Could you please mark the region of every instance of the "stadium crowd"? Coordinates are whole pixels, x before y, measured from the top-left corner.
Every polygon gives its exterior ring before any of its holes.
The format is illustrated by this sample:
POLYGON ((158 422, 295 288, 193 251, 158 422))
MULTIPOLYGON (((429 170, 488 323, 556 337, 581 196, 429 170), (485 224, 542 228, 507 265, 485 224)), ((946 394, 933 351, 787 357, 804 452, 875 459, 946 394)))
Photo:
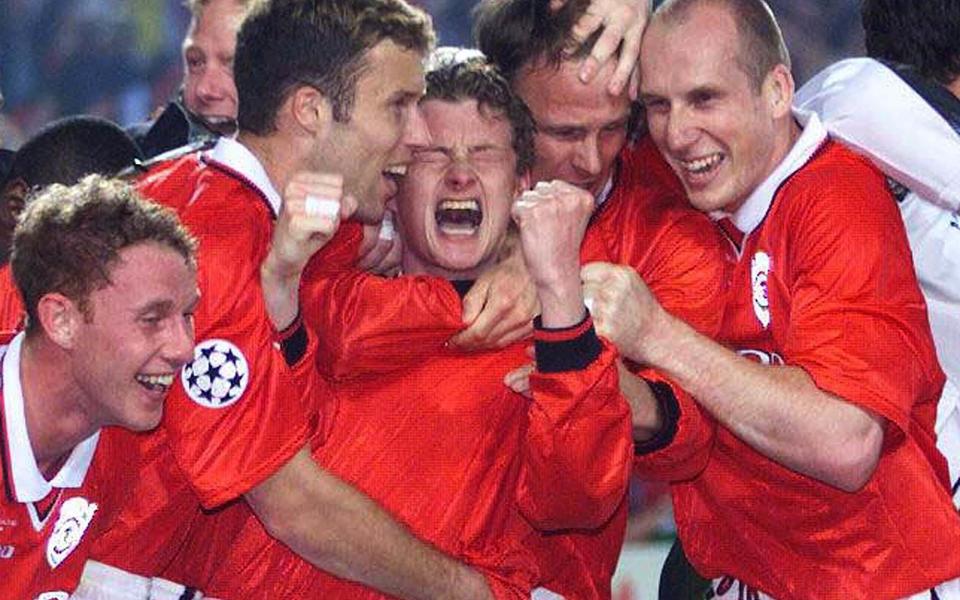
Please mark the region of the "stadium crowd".
MULTIPOLYGON (((402 0, 188 0, 179 92, 148 121, 124 128, 102 117, 74 116, 48 123, 3 159, 0 198, 0 476, 0 594, 22 600, 212 598, 607 599, 627 528, 631 485, 660 485, 671 501, 678 534, 660 576, 660 599, 960 599, 960 2, 956 0, 863 0, 860 12, 868 57, 837 61, 797 88, 777 12, 760 0, 528 0, 482 0, 474 11, 473 47, 440 47, 428 13, 402 0)), ((100 34, 67 24, 50 32, 74 40, 51 59, 68 66, 82 50, 102 59, 109 81, 60 80, 77 108, 91 105, 83 90, 126 88, 133 69, 116 50, 125 29, 86 14, 100 34)), ((158 3, 130 3, 149 24, 158 3)), ((26 19, 48 4, 16 3, 26 19)))

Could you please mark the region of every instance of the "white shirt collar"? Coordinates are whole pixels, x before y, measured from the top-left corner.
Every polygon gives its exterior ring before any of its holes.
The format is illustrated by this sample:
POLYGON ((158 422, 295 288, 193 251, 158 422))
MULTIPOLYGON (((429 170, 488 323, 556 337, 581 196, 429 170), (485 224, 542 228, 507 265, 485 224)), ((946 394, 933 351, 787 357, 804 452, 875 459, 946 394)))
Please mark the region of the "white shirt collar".
MULTIPOLYGON (((730 215, 730 219, 740 232, 749 234, 761 223, 768 211, 775 195, 782 183, 805 165, 827 139, 827 132, 815 113, 794 109, 793 115, 803 128, 802 133, 786 156, 768 177, 757 187, 740 208, 730 215)), ((711 214, 714 218, 726 215, 711 214)))
POLYGON ((22 388, 20 378, 21 349, 25 334, 21 332, 10 343, 2 359, 2 396, 9 457, 16 500, 23 503, 41 501, 55 488, 76 488, 82 485, 94 456, 99 438, 99 431, 77 445, 52 480, 47 481, 40 470, 32 448, 27 428, 22 388))
POLYGON ((259 160, 248 148, 238 141, 230 138, 220 137, 213 148, 206 153, 206 159, 220 164, 241 175, 257 188, 269 202, 275 215, 279 214, 281 203, 281 197, 272 184, 263 166, 259 160))
POLYGON ((602 206, 609 198, 613 190, 614 178, 612 174, 608 178, 604 186, 600 192, 595 199, 595 206, 598 208, 602 206))

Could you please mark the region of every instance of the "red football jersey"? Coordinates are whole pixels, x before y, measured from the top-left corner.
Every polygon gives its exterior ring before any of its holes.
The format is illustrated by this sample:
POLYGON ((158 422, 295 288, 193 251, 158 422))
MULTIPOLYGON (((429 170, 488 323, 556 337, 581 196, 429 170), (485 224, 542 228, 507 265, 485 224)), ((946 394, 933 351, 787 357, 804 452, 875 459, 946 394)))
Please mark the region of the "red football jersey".
MULTIPOLYGON (((445 345, 448 338, 462 328, 460 298, 449 283, 435 278, 411 277, 388 280, 366 274, 348 274, 305 284, 303 303, 307 323, 323 333, 317 364, 331 377, 338 399, 336 422, 325 442, 313 445, 316 461, 373 498, 420 537, 481 570, 498 598, 526 598, 539 580, 536 562, 523 542, 533 531, 525 517, 564 526, 604 522, 621 502, 632 457, 628 410, 617 389, 613 351, 607 346, 585 369, 537 375, 532 382, 537 399, 531 402, 509 391, 501 381, 507 372, 529 361, 522 343, 500 351, 463 353, 445 345)), ((237 597, 384 598, 373 590, 318 572, 266 535, 251 516, 216 561, 214 576, 200 581, 209 593, 237 597)), ((593 335, 588 325, 559 334, 537 333, 544 345, 570 343, 593 335)))
POLYGON ((129 490, 138 475, 140 456, 134 434, 118 428, 105 428, 76 446, 57 473, 48 481, 40 471, 28 436, 20 376, 21 335, 0 349, 2 364, 2 394, 0 398, 0 445, 2 449, 2 467, 3 495, 0 504, 0 590, 4 598, 31 600, 39 595, 65 600, 77 585, 94 539, 112 526, 118 512, 128 500, 129 490))
POLYGON ((174 209, 185 226, 198 240, 198 283, 202 296, 195 314, 196 345, 194 362, 186 366, 167 399, 162 427, 142 442, 150 457, 140 486, 131 494, 136 500, 123 515, 122 523, 102 543, 101 561, 150 576, 166 566, 193 519, 198 518, 200 504, 210 509, 238 498, 267 478, 303 449, 322 416, 323 402, 313 397, 317 380, 309 349, 295 370, 287 365, 264 305, 258 269, 269 250, 275 213, 281 201, 255 156, 237 142, 223 138, 211 151, 192 154, 154 168, 139 183, 139 190, 146 196, 174 209), (148 545, 142 552, 130 551, 139 544, 148 545))
POLYGON ((681 466, 689 449, 679 431, 674 445, 639 459, 645 469, 673 480, 675 513, 681 540, 691 562, 705 577, 731 575, 777 598, 899 598, 960 575, 960 524, 946 491, 945 461, 935 450, 933 428, 936 404, 944 379, 936 361, 922 298, 915 279, 902 222, 882 176, 862 158, 828 140, 816 120, 811 120, 796 147, 783 163, 732 218, 746 238, 731 234, 730 254, 736 263, 729 282, 721 339, 741 354, 769 365, 784 364, 803 368, 820 388, 885 418, 885 441, 875 473, 863 489, 850 494, 790 470, 756 452, 723 426, 716 426, 708 461, 695 476, 681 466))
POLYGON ((14 280, 10 263, 6 263, 0 269, 0 331, 14 331, 22 328, 26 314, 21 297, 14 280))
MULTIPOLYGON (((708 218, 689 207, 680 184, 648 136, 621 151, 619 167, 611 193, 595 214, 586 233, 581 250, 582 263, 601 261, 632 266, 665 308, 706 335, 715 336, 719 330, 722 314, 719 308, 726 267, 722 238, 708 218)), ((535 543, 546 587, 572 599, 610 598, 612 579, 623 543, 628 509, 624 491, 621 502, 613 517, 598 527, 570 532, 545 532, 535 543)), ((670 386, 682 407, 677 429, 690 430, 689 440, 709 439, 712 426, 702 415, 690 419, 687 413, 699 413, 699 406, 681 389, 650 369, 634 368, 635 372, 648 380, 663 382, 670 386)), ((703 445, 698 448, 705 461, 709 446, 703 445)))

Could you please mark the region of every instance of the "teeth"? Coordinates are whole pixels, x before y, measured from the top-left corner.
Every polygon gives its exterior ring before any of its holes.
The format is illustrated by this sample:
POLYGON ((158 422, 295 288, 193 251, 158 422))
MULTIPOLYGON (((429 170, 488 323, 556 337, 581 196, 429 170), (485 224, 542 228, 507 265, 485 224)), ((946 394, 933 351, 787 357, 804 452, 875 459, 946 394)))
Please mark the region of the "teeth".
POLYGON ((172 385, 175 377, 174 374, 152 375, 138 374, 135 379, 142 384, 153 389, 165 390, 172 385))
POLYGON ((407 165, 403 164, 388 166, 383 172, 388 174, 402 177, 406 175, 407 171, 407 165))
POLYGON ((716 153, 709 156, 690 161, 681 161, 681 163, 685 169, 696 174, 702 173, 717 165, 722 160, 723 156, 721 153, 716 153))
POLYGON ((444 234, 452 236, 468 236, 472 235, 477 231, 478 227, 466 224, 459 224, 446 223, 439 225, 439 228, 444 234))
POLYGON ((479 201, 471 199, 469 200, 445 200, 440 203, 438 207, 439 210, 465 210, 480 211, 479 201))

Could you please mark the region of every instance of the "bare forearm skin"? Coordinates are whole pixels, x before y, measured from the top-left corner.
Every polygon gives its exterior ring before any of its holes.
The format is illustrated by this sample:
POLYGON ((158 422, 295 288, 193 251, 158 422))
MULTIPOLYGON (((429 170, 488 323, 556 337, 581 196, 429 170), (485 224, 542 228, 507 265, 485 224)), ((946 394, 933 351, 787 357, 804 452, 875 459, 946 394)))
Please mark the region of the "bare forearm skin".
POLYGON ((247 494, 247 500, 270 534, 317 567, 337 576, 362 583, 388 594, 411 600, 447 599, 452 600, 468 599, 487 600, 490 596, 483 577, 414 537, 374 502, 345 482, 316 465, 307 450, 303 450, 272 477, 247 494))
POLYGON ((883 420, 853 404, 819 389, 803 369, 793 366, 767 366, 754 362, 699 334, 680 320, 661 310, 650 334, 630 351, 634 359, 661 370, 687 391, 724 426, 757 451, 788 468, 846 491, 855 491, 865 485, 876 467, 883 441, 883 420))

